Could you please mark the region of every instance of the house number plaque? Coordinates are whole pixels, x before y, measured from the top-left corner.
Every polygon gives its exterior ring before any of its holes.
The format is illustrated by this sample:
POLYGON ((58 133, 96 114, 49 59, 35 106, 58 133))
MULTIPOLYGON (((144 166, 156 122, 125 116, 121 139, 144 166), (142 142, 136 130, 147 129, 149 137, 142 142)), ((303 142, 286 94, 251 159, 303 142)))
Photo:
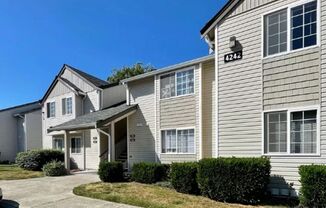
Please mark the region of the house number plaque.
POLYGON ((238 51, 236 52, 235 52, 224 55, 224 62, 226 63, 238 60, 241 60, 242 58, 242 51, 238 51))

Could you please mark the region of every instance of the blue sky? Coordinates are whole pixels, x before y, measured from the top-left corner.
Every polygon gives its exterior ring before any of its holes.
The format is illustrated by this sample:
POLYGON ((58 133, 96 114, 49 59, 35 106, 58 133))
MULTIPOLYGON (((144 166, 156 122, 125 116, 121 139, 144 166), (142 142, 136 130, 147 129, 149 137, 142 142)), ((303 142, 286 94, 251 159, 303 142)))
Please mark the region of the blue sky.
POLYGON ((36 0, 24 1, 0 0, 0 86, 2 90, 0 94, 0 109, 37 100, 41 98, 64 63, 69 64, 105 80, 113 69, 131 65, 137 62, 151 64, 158 68, 209 54, 207 46, 200 38, 199 32, 202 27, 223 5, 227 0, 123 0, 96 0, 92 1, 80 0, 36 0))

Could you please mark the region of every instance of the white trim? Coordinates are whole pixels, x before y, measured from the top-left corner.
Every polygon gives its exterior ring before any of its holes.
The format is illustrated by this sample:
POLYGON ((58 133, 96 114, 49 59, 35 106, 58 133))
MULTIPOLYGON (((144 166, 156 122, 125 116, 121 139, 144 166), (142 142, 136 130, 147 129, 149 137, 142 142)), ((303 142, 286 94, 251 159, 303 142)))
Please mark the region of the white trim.
POLYGON ((219 155, 219 136, 218 138, 219 130, 219 120, 218 122, 219 116, 218 117, 219 109, 219 96, 218 79, 219 59, 218 40, 218 26, 216 26, 215 29, 215 97, 215 109, 216 113, 215 114, 215 136, 216 137, 215 146, 216 157, 220 156, 219 155))
POLYGON ((154 123, 155 121, 154 126, 154 142, 155 162, 158 162, 158 150, 156 149, 158 149, 157 145, 158 147, 157 141, 158 143, 157 138, 157 75, 155 75, 154 78, 154 123))
POLYGON ((191 66, 176 70, 164 73, 159 75, 159 83, 161 80, 161 76, 168 75, 174 73, 175 77, 175 95, 167 98, 161 98, 161 87, 160 85, 159 92, 160 92, 159 95, 160 101, 163 100, 171 99, 180 97, 187 96, 195 95, 195 88, 196 84, 195 77, 195 65, 194 65, 192 66, 191 66), (185 94, 181 95, 177 95, 177 78, 176 74, 180 72, 187 71, 191 71, 189 70, 193 70, 194 80, 194 89, 192 93, 185 94))
POLYGON ((126 105, 130 105, 130 96, 129 87, 127 83, 123 84, 125 85, 126 91, 126 105))
POLYGON ((203 111, 202 110, 202 72, 202 62, 201 64, 200 62, 198 71, 199 77, 198 76, 199 80, 198 84, 199 94, 199 127, 198 131, 199 147, 199 160, 203 158, 203 136, 202 131, 203 133, 202 126, 203 126, 202 123, 203 116, 202 115, 203 111))
MULTIPOLYGON (((192 127, 186 127, 170 128, 164 128, 160 129, 159 133, 160 135, 160 154, 165 155, 197 155, 196 150, 197 152, 196 141, 196 129, 193 125, 192 127), (181 130, 191 130, 193 129, 194 131, 194 152, 192 153, 177 153, 179 152, 171 153, 172 152, 166 153, 162 153, 162 131, 175 130, 176 132, 176 142, 178 139, 178 131, 181 130)), ((177 149, 177 142, 176 144, 176 151, 177 149)))
POLYGON ((266 12, 261 15, 262 26, 261 31, 261 44, 262 42, 261 49, 261 56, 263 60, 266 59, 289 54, 296 52, 299 52, 304 50, 308 50, 312 48, 320 47, 321 31, 321 21, 320 4, 320 0, 300 0, 302 1, 295 2, 291 4, 283 6, 273 10, 266 12), (314 1, 317 1, 317 12, 316 24, 317 32, 316 36, 317 40, 316 41, 316 45, 313 45, 308 47, 304 47, 299 49, 291 50, 291 9, 294 7, 309 3, 314 1), (264 32, 265 24, 264 18, 265 16, 281 10, 284 10, 282 9, 287 9, 287 50, 283 52, 274 54, 272 55, 268 55, 264 56, 265 48, 265 44, 264 39, 265 41, 265 36, 264 32))
POLYGON ((286 108, 282 108, 278 109, 268 110, 262 112, 262 147, 263 147, 262 151, 262 155, 267 156, 291 156, 293 157, 298 156, 302 156, 306 157, 311 156, 317 157, 321 155, 320 152, 321 147, 320 144, 320 106, 318 105, 313 105, 311 106, 296 107, 286 108), (316 153, 291 153, 290 150, 290 114, 291 112, 302 111, 307 111, 309 110, 317 110, 317 116, 316 114, 317 123, 317 127, 316 132, 317 130, 317 135, 316 153), (265 113, 277 112, 281 112, 283 111, 287 112, 287 152, 285 153, 265 153, 265 124, 264 126, 265 121, 264 117, 265 113))

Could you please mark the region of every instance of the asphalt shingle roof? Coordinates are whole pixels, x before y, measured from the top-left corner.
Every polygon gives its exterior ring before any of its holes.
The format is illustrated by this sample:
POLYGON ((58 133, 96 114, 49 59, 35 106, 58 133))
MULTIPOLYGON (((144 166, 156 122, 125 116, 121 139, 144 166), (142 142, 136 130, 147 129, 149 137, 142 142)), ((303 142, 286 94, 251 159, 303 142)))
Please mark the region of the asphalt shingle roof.
POLYGON ((99 125, 104 122, 107 123, 128 113, 136 109, 138 105, 126 105, 125 103, 99 111, 94 112, 77 117, 77 118, 59 125, 54 127, 49 127, 48 131, 72 130, 88 129, 93 128, 96 126, 94 125, 99 125))

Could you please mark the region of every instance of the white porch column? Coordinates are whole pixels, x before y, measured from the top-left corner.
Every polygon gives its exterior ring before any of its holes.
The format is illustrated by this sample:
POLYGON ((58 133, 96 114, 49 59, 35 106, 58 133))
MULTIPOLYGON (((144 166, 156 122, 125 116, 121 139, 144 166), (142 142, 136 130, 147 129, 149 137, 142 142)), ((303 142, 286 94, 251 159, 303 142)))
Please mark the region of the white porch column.
POLYGON ((65 167, 69 172, 70 168, 70 152, 69 137, 69 133, 70 132, 66 131, 64 133, 64 157, 65 167))
POLYGON ((112 122, 111 125, 111 136, 110 141, 111 139, 110 147, 111 157, 111 161, 115 161, 116 157, 115 159, 115 122, 112 122))

